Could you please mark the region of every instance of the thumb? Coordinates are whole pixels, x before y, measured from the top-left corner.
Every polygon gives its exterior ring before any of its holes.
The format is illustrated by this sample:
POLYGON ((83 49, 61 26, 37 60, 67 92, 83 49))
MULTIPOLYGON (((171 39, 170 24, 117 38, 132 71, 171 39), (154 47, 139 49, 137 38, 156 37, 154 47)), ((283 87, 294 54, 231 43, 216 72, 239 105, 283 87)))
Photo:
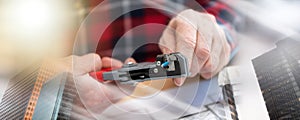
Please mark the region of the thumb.
POLYGON ((102 63, 101 59, 99 55, 94 53, 90 53, 92 54, 88 54, 83 56, 76 57, 73 57, 73 67, 74 65, 73 74, 76 75, 81 75, 94 71, 100 70, 102 67, 102 63))
POLYGON ((131 63, 137 63, 135 59, 130 57, 131 58, 127 58, 124 63, 126 64, 131 63))
MULTIPOLYGON (((195 70, 191 68, 197 66, 192 66, 193 59, 194 57, 194 53, 196 46, 197 32, 196 28, 195 28, 191 25, 185 21, 180 19, 176 22, 178 23, 176 30, 176 51, 181 53, 182 54, 187 58, 188 62, 188 66, 189 70, 192 74, 197 72, 193 71, 190 70, 195 70)), ((174 83, 178 86, 180 86, 184 83, 185 79, 186 78, 176 78, 175 80, 174 78, 174 83)))
POLYGON ((113 68, 114 69, 121 68, 123 64, 121 61, 110 57, 103 57, 102 60, 102 67, 105 68, 113 68))

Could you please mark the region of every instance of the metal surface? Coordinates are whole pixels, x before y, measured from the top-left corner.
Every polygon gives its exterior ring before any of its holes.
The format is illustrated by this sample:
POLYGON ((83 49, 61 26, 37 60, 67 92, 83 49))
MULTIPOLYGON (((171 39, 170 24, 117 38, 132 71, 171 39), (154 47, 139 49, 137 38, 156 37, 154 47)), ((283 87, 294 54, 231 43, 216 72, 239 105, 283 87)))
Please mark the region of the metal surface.
POLYGON ((188 70, 187 59, 180 53, 172 53, 170 54, 158 55, 155 62, 151 63, 144 63, 128 64, 124 65, 121 69, 115 70, 108 72, 104 72, 103 75, 103 80, 113 80, 118 81, 122 84, 135 84, 138 82, 142 82, 150 80, 155 80, 168 78, 172 78, 187 77, 189 74, 188 70))

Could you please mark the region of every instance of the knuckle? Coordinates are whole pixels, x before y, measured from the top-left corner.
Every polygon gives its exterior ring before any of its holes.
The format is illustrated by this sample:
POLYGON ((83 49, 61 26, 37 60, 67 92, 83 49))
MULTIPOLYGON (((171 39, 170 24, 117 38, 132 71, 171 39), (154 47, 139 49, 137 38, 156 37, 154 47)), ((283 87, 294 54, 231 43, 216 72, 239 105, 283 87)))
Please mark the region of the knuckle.
POLYGON ((169 24, 174 24, 177 20, 178 22, 178 16, 173 17, 170 21, 169 24))
POLYGON ((203 13, 202 15, 202 19, 203 18, 208 21, 215 23, 216 23, 216 19, 214 15, 207 13, 203 13))
POLYGON ((207 18, 214 19, 215 19, 215 16, 211 14, 205 14, 207 18))
POLYGON ((193 37, 189 36, 185 36, 182 42, 178 42, 180 43, 178 44, 183 43, 184 46, 185 44, 187 48, 188 47, 195 48, 196 44, 196 41, 193 37))
POLYGON ((197 48, 196 53, 198 57, 203 58, 208 58, 210 56, 210 52, 207 48, 201 47, 202 48, 197 48))
POLYGON ((103 57, 102 60, 110 60, 110 58, 108 57, 103 57))
POLYGON ((184 22, 181 17, 180 15, 175 16, 177 17, 172 18, 168 24, 168 28, 171 29, 169 28, 173 29, 172 28, 174 29, 178 24, 182 24, 184 22))
POLYGON ((102 60, 101 59, 100 55, 99 55, 95 53, 91 53, 91 54, 96 61, 102 60))
MULTIPOLYGON (((183 18, 181 17, 183 16, 178 16, 174 18, 173 21, 174 25, 176 23, 179 25, 185 24, 185 22, 183 18)), ((172 21, 171 20, 171 22, 172 22, 172 21)))
POLYGON ((194 12, 194 10, 192 9, 188 9, 186 10, 182 11, 184 12, 194 12))
POLYGON ((184 35, 183 40, 187 42, 190 42, 195 43, 196 39, 192 36, 186 35, 184 35))
POLYGON ((184 15, 192 12, 196 12, 195 11, 191 9, 187 9, 182 11, 177 15, 184 15))

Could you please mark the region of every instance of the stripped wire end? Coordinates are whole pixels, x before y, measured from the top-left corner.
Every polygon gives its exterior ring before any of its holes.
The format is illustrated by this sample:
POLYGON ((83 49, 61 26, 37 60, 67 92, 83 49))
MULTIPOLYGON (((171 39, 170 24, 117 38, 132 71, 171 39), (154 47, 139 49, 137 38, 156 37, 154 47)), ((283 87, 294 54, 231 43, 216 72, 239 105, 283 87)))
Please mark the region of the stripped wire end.
POLYGON ((160 66, 164 68, 168 66, 169 64, 169 62, 165 62, 160 66))

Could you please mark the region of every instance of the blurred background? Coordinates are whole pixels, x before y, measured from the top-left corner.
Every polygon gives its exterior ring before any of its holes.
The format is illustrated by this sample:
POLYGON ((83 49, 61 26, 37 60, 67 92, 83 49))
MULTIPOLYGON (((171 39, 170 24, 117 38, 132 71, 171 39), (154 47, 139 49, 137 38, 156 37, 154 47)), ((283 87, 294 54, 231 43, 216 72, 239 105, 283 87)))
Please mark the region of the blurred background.
POLYGON ((77 30, 81 22, 88 12, 89 8, 88 4, 82 0, 26 0, 22 1, 16 0, 1 0, 0 3, 0 74, 0 99, 1 99, 4 91, 9 79, 26 67, 44 58, 50 58, 61 57, 69 55, 72 53, 73 42, 75 38, 77 30))
MULTIPOLYGON (((29 64, 38 59, 45 57, 60 57, 70 55, 72 52, 73 43, 77 32, 81 22, 94 7, 99 4, 103 0, 48 0, 44 1, 38 0, 28 0, 24 1, 12 0, 0 0, 0 27, 0 78, 9 77, 29 64)), ((264 37, 271 37, 275 40, 285 36, 291 35, 297 33, 300 29, 300 24, 296 23, 300 20, 300 14, 296 14, 300 9, 300 0, 279 0, 275 1, 271 0, 222 0, 241 13, 244 17, 239 27, 238 31, 245 31, 260 35, 264 37), (273 34, 274 32, 278 34, 273 34)))
POLYGON ((19 1, 15 0, 9 1, 4 0, 0 2, 0 16, 1 20, 0 24, 1 28, 0 33, 0 76, 5 77, 16 73, 16 72, 34 61, 43 57, 64 56, 70 54, 73 40, 79 23, 80 23, 80 18, 78 6, 78 2, 71 0, 62 1, 56 0, 49 0, 43 1, 39 0, 19 1))

